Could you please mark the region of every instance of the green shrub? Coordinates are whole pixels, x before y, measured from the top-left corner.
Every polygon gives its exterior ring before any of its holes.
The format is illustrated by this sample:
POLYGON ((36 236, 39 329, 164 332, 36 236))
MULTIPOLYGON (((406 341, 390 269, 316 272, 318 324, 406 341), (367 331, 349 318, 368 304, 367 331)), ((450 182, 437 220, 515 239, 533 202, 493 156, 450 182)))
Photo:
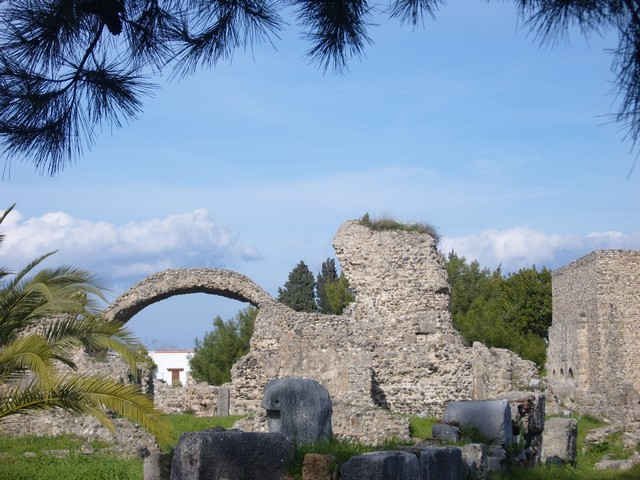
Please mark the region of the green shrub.
POLYGON ((440 237, 436 229, 432 225, 425 223, 402 223, 390 217, 383 217, 376 219, 372 219, 367 212, 359 221, 361 225, 366 226, 375 231, 382 231, 389 230, 425 233, 433 237, 438 244, 440 237))
POLYGON ((439 423, 438 419, 434 417, 428 417, 412 416, 409 421, 410 434, 412 438, 417 438, 423 440, 432 438, 432 428, 434 424, 439 423))

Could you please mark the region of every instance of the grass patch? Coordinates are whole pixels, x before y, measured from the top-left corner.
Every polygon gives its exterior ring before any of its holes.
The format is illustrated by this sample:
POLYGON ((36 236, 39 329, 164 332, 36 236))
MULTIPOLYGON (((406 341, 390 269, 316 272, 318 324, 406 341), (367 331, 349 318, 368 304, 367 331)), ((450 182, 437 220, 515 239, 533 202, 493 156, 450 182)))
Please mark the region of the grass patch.
POLYGON ((194 432, 217 427, 221 427, 228 429, 232 427, 234 423, 244 417, 241 416, 211 417, 197 417, 191 414, 172 414, 166 416, 171 424, 172 428, 172 438, 168 443, 161 445, 161 448, 166 451, 175 446, 179 439, 181 434, 187 432, 194 432))
POLYGON ((555 467, 540 467, 533 469, 515 469, 490 476, 490 480, 638 480, 640 477, 640 465, 626 471, 599 471, 580 467, 574 468, 567 466, 561 467, 557 466, 555 467))
POLYGON ((293 463, 289 468, 289 472, 295 480, 302 480, 301 474, 304 457, 307 453, 329 454, 335 456, 335 468, 338 469, 342 463, 346 462, 350 458, 354 456, 369 452, 385 450, 393 450, 406 445, 409 443, 392 440, 377 446, 366 445, 355 441, 339 440, 333 439, 330 441, 321 442, 314 444, 301 446, 296 449, 293 463))
POLYGON ((612 459, 624 459, 629 457, 633 454, 633 450, 624 448, 621 433, 615 433, 607 437, 604 442, 594 445, 586 445, 585 438, 590 430, 604 426, 605 423, 591 416, 578 417, 577 458, 576 467, 568 466, 543 466, 533 469, 514 469, 490 476, 490 480, 617 480, 640 480, 640 465, 625 471, 599 471, 594 468, 595 464, 602 459, 605 455, 612 459))
POLYGON ((66 435, 51 437, 28 436, 20 437, 0 437, 0 480, 95 480, 139 480, 142 476, 142 461, 138 459, 123 459, 98 453, 84 456, 80 451, 82 445, 88 443, 95 448, 101 448, 109 445, 104 442, 98 441, 86 442, 77 437, 66 435), (68 450, 68 457, 58 458, 46 453, 50 450, 68 450))
POLYGON ((403 223, 389 217, 384 217, 372 219, 367 212, 359 221, 360 224, 376 231, 384 231, 386 230, 425 233, 433 237, 437 243, 440 238, 438 232, 432 225, 425 223, 403 223))
POLYGON ((411 437, 423 440, 432 438, 432 429, 433 425, 439 423, 438 419, 434 417, 426 417, 412 416, 409 421, 409 425, 410 433, 411 437))

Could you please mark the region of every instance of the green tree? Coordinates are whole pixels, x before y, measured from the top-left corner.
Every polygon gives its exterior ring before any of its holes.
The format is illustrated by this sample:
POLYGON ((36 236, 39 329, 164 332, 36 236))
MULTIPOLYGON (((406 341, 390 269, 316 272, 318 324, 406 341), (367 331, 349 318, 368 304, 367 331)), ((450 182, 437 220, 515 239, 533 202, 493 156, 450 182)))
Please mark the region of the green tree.
MULTIPOLYGON (((167 441, 170 436, 170 426, 154 408, 152 399, 142 393, 137 385, 124 384, 106 378, 77 374, 73 356, 77 348, 82 347, 89 351, 113 350, 129 363, 130 372, 137 372, 137 364, 143 356, 144 348, 121 324, 106 321, 98 315, 95 305, 95 298, 102 298, 101 290, 87 272, 70 267, 44 269, 34 274, 34 269, 52 254, 47 254, 38 258, 12 276, 6 269, 0 269, 0 419, 17 414, 58 407, 74 413, 91 414, 110 429, 115 428, 107 412, 111 411, 135 421, 156 435, 159 442, 167 441)), ((0 215, 0 224, 12 210, 13 206, 0 215)))
POLYGON ((342 314, 346 306, 354 300, 353 294, 349 288, 348 281, 342 272, 341 274, 335 281, 328 282, 325 286, 327 306, 328 310, 323 313, 329 313, 338 315, 342 314))
POLYGON ((190 361, 192 375, 194 379, 215 385, 219 385, 231 381, 231 368, 238 359, 249 351, 250 343, 258 310, 252 306, 240 311, 234 318, 225 321, 218 315, 213 320, 214 330, 205 334, 202 340, 196 339, 194 354, 190 361))
POLYGON ((335 260, 332 258, 328 258, 321 264, 321 272, 317 275, 316 284, 317 298, 318 310, 323 313, 335 313, 331 307, 329 301, 326 289, 327 284, 334 282, 338 279, 335 260))
POLYGON ((535 266, 522 269, 508 276, 503 275, 499 267, 495 270, 481 269, 477 261, 467 263, 466 259, 451 252, 447 259, 447 269, 449 274, 451 289, 451 307, 454 324, 468 342, 479 341, 493 347, 509 348, 520 355, 537 363, 541 368, 544 364, 546 351, 545 341, 551 321, 551 275, 548 269, 537 270, 535 266))
POLYGON ((289 274, 288 279, 284 286, 278 289, 278 300, 297 311, 313 312, 317 310, 315 298, 315 280, 312 273, 304 262, 300 261, 289 274))
MULTIPOLYGON (((421 24, 425 17, 434 16, 443 0, 390 0, 381 8, 375 8, 366 0, 293 0, 289 2, 264 0, 0 0, 0 138, 8 157, 29 157, 36 167, 54 174, 90 143, 101 126, 120 126, 140 112, 143 96, 150 90, 149 77, 168 68, 178 75, 187 75, 202 66, 211 67, 221 60, 230 59, 238 48, 249 47, 260 41, 274 42, 285 22, 283 18, 286 9, 293 5, 296 21, 303 26, 311 44, 307 54, 323 67, 343 68, 352 57, 361 55, 371 40, 368 28, 374 23, 373 12, 388 12, 390 17, 414 25, 421 24)), ((640 11, 636 1, 606 0, 513 0, 526 24, 542 38, 553 41, 577 26, 587 36, 608 29, 617 33, 618 45, 612 51, 615 82, 621 103, 616 118, 628 131, 634 145, 640 137, 640 11)))

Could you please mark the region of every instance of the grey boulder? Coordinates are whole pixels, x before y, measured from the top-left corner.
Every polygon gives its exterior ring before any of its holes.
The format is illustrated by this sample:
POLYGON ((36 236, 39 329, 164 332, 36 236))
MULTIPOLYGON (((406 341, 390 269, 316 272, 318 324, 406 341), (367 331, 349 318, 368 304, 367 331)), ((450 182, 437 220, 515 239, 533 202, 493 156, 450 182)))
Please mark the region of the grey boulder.
POLYGON ((203 431, 186 433, 181 436, 174 452, 171 469, 171 480, 256 480, 280 480, 285 473, 287 465, 293 458, 294 446, 280 433, 270 433, 244 432, 237 430, 212 429, 203 431))
POLYGON ((461 449, 456 447, 432 447, 420 451, 419 460, 421 480, 465 480, 466 476, 466 467, 462 455, 461 449))
POLYGON ((332 403, 328 391, 320 384, 314 380, 296 377, 286 377, 270 381, 265 388, 262 406, 266 411, 269 431, 281 433, 296 445, 309 444, 331 439, 332 435, 332 403))
POLYGON ((570 418, 555 417, 546 420, 543 434, 541 459, 543 463, 552 464, 561 464, 566 463, 575 464, 577 451, 577 420, 570 418))
POLYGON ((420 476, 418 458, 414 454, 401 451, 386 451, 382 452, 372 452, 352 457, 346 462, 342 466, 340 471, 342 480, 422 480, 420 476))
POLYGON ((443 424, 434 424, 432 428, 432 438, 435 439, 450 443, 456 443, 460 441, 460 430, 458 427, 451 425, 443 424))
POLYGON ((513 431, 511 413, 509 402, 505 400, 479 400, 477 401, 456 401, 448 403, 444 416, 444 423, 460 427, 463 432, 474 430, 481 437, 482 443, 492 443, 507 446, 513 442, 513 431))

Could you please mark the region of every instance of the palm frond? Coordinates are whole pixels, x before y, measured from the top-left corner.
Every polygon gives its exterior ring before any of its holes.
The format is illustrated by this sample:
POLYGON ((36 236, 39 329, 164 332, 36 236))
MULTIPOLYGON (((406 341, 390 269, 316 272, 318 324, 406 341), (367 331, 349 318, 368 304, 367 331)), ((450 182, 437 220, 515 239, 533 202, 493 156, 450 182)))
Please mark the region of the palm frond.
POLYGON ((0 347, 0 380, 5 380, 11 376, 15 377, 16 374, 30 373, 34 375, 37 383, 45 387, 53 383, 56 377, 55 369, 53 364, 54 354, 51 346, 45 337, 36 334, 32 334, 18 338, 10 343, 0 347))
POLYGON ((2 224, 6 218, 11 212, 15 208, 16 204, 17 203, 14 203, 4 211, 0 216, 0 224, 2 224))
POLYGON ((36 384, 31 384, 24 388, 15 387, 0 396, 0 419, 13 415, 57 407, 73 412, 93 415, 108 428, 114 428, 105 411, 111 411, 140 425, 154 435, 159 444, 165 442, 171 437, 171 426, 161 413, 154 408, 153 401, 133 385, 126 385, 104 378, 81 376, 68 376, 60 379, 49 389, 44 389, 36 384))
POLYGON ((106 321, 98 317, 78 318, 70 316, 49 321, 42 333, 50 342, 56 346, 56 351, 62 355, 72 347, 81 345, 87 350, 91 351, 98 350, 111 350, 120 356, 127 364, 131 372, 136 373, 138 364, 145 359, 145 349, 138 339, 134 336, 120 323, 106 321))

